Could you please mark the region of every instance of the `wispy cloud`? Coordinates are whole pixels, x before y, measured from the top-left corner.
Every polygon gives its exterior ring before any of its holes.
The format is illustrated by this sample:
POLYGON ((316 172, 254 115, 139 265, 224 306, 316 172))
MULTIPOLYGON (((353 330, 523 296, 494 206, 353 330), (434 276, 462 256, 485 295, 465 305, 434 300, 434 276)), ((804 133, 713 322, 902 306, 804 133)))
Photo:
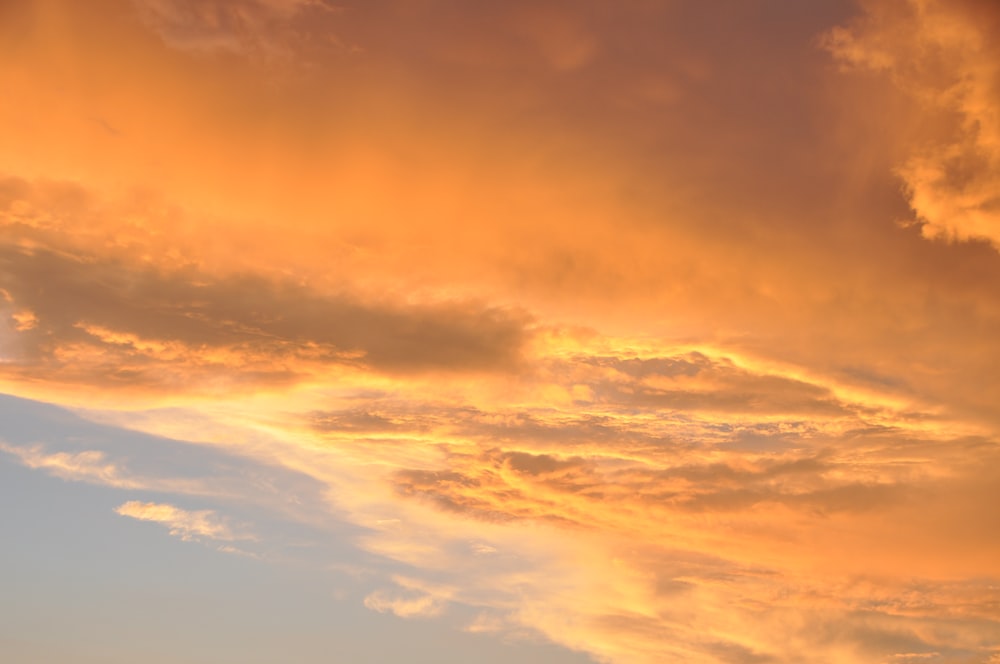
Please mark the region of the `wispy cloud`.
POLYGON ((104 452, 96 450, 86 450, 78 452, 61 452, 47 453, 41 445, 17 446, 0 441, 0 450, 17 457, 22 464, 29 468, 42 470, 53 476, 66 480, 91 482, 118 488, 140 488, 140 483, 135 480, 119 465, 108 459, 104 452))
POLYGON ((196 2, 191 0, 133 0, 133 4, 144 21, 171 47, 194 52, 226 52, 266 59, 285 58, 304 46, 303 42, 307 33, 300 28, 315 16, 337 11, 340 7, 326 0, 250 0, 224 1, 213 0, 196 2))
POLYGON ((234 529, 227 521, 213 510, 188 511, 169 504, 137 501, 129 501, 117 507, 115 513, 142 521, 149 521, 160 524, 167 528, 171 534, 185 541, 217 540, 222 541, 253 540, 254 536, 234 529))
POLYGON ((382 613, 392 613, 403 618, 428 618, 440 615, 445 606, 445 600, 432 594, 417 591, 393 590, 378 590, 365 597, 364 604, 369 609, 382 613))

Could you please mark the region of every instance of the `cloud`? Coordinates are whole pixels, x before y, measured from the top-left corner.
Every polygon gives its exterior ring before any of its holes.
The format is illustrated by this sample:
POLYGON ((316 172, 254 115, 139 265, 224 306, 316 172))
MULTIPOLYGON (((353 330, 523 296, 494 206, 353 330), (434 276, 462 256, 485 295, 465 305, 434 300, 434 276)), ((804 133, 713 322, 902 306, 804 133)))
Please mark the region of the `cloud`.
POLYGON ((516 365, 528 334, 526 317, 516 312, 461 302, 408 305, 379 300, 371 301, 344 292, 324 293, 290 282, 253 275, 213 276, 193 268, 169 270, 119 259, 40 246, 18 246, 18 229, 7 226, 5 243, 0 244, 0 282, 8 296, 13 335, 6 340, 4 372, 68 382, 98 382, 110 386, 176 389, 185 383, 210 387, 214 383, 228 386, 294 383, 325 366, 362 367, 390 373, 433 371, 505 371, 516 365))
POLYGON ((16 456, 22 464, 29 468, 42 470, 53 476, 66 480, 90 482, 118 488, 139 488, 140 484, 128 475, 120 465, 108 460, 104 452, 96 450, 87 450, 79 452, 64 452, 46 453, 40 445, 26 446, 16 446, 0 441, 0 450, 16 456))
POLYGON ((443 609, 443 605, 439 599, 430 595, 423 595, 402 597, 386 591, 377 591, 365 597, 364 604, 367 608, 382 613, 392 613, 403 618, 409 618, 418 617, 427 618, 440 615, 443 609))
POLYGON ((595 401, 653 409, 769 413, 781 414, 806 413, 818 416, 842 413, 843 406, 829 389, 785 376, 755 372, 736 366, 727 358, 711 358, 696 351, 683 356, 646 358, 582 357, 577 359, 578 376, 589 366, 593 367, 587 386, 595 401))
POLYGON ((296 50, 301 48, 309 33, 301 29, 302 25, 318 16, 337 11, 338 7, 324 0, 212 0, 204 1, 182 0, 132 0, 141 19, 169 46, 186 51, 203 52, 227 52, 267 59, 288 57, 296 50))
POLYGON ((440 615, 445 609, 449 600, 455 593, 454 589, 411 577, 397 575, 392 578, 395 588, 391 590, 383 589, 377 590, 365 597, 364 604, 367 608, 382 613, 392 613, 403 618, 426 618, 440 615))
POLYGON ((184 541, 200 541, 204 539, 223 541, 249 540, 256 539, 251 535, 236 531, 213 510, 188 511, 169 504, 137 501, 129 501, 115 508, 115 513, 142 521, 149 521, 160 524, 168 528, 171 535, 178 537, 184 541))
MULTIPOLYGON (((915 531, 938 529, 914 511, 891 509, 874 520, 867 543, 856 549, 859 522, 793 511, 741 509, 740 517, 729 520, 713 510, 689 521, 681 514, 647 505, 637 509, 626 493, 576 511, 570 499, 544 501, 550 508, 579 518, 572 526, 490 520, 467 529, 489 535, 502 551, 517 551, 518 562, 506 558, 469 567, 442 539, 457 528, 454 520, 439 532, 433 526, 420 528, 422 542, 432 550, 418 562, 425 575, 460 589, 451 601, 511 612, 511 623, 490 623, 493 629, 512 630, 516 624, 540 630, 553 639, 611 661, 657 662, 667 655, 694 662, 741 661, 822 662, 838 655, 846 661, 876 661, 906 652, 948 652, 940 661, 976 661, 990 654, 985 645, 1000 628, 992 603, 995 594, 975 579, 955 585, 930 578, 916 582, 891 570, 916 570, 915 557, 938 561, 940 574, 953 575, 952 558, 938 550, 917 554, 920 544, 895 541, 902 521, 915 531), (695 532, 726 534, 698 541, 695 532), (608 511, 619 511, 619 518, 608 518, 608 511), (969 613, 950 613, 958 605, 969 613), (837 534, 816 537, 828 529, 837 534), (760 537, 770 542, 759 549, 760 537)), ((512 511, 521 501, 508 490, 503 499, 512 511)), ((533 496, 541 501, 546 495, 537 490, 533 496)), ((391 556, 392 549, 375 549, 391 556)))
POLYGON ((1000 25, 1000 14, 992 3, 973 0, 950 2, 939 0, 877 0, 863 3, 866 13, 847 28, 837 28, 827 34, 825 44, 844 65, 872 70, 887 77, 909 95, 930 126, 929 135, 920 136, 909 158, 897 168, 925 236, 959 240, 979 239, 990 241, 1000 249, 1000 114, 1000 53, 994 37, 1000 25))
MULTIPOLYGON (((992 371, 1000 351, 1000 254, 974 236, 994 239, 996 56, 989 2, 869 1, 853 23, 846 3, 375 2, 338 12, 307 1, 135 1, 136 15, 107 16, 72 2, 10 8, 17 29, 0 33, 0 82, 19 103, 0 110, 10 135, 1 148, 0 246, 0 379, 13 390, 111 410, 86 416, 212 445, 213 454, 143 454, 24 445, 10 454, 43 472, 114 486, 229 499, 331 532, 361 549, 378 587, 364 602, 376 612, 446 618, 455 604, 484 617, 471 628, 511 635, 531 631, 609 662, 861 662, 905 660, 985 661, 998 641, 996 494, 999 385, 992 371), (928 237, 942 233, 963 242, 930 242, 898 223, 910 203, 928 237), (838 61, 871 77, 832 71, 830 51, 838 61), (344 59, 346 40, 365 49, 344 59)), ((228 542, 242 532, 215 512, 133 501, 118 508, 189 538, 228 542)), ((126 440, 119 448, 149 450, 149 441, 126 440)))
MULTIPOLYGON (((458 589, 449 601, 492 611, 489 629, 510 633, 528 627, 608 661, 659 662, 667 655, 693 662, 877 661, 913 652, 942 652, 940 662, 989 656, 982 644, 1000 629, 989 590, 971 578, 955 587, 937 580, 977 572, 991 579, 999 570, 975 551, 995 551, 999 543, 980 506, 990 501, 982 492, 999 466, 993 439, 951 437, 933 414, 894 409, 892 398, 872 398, 793 372, 778 380, 746 358, 727 358, 707 350, 655 356, 583 352, 543 364, 535 377, 564 387, 581 383, 595 396, 601 383, 617 385, 613 398, 556 399, 513 392, 504 396, 515 405, 420 402, 416 394, 369 395, 346 411, 310 412, 306 420, 330 446, 376 462, 401 501, 393 527, 379 528, 362 543, 373 552, 422 570, 423 578, 458 589), (689 392, 688 407, 674 410, 647 399, 639 388, 645 382, 674 381, 674 390, 689 392), (835 401, 839 406, 823 414, 788 409, 790 390, 835 401), (731 410, 728 391, 764 407, 731 410), (496 551, 485 557, 469 551, 468 541, 483 542, 496 551), (424 461, 407 467, 403 455, 424 461), (964 607, 959 617, 943 607, 964 607), (420 445, 437 454, 416 455, 420 445)), ((380 607, 398 597, 379 595, 380 607)))
MULTIPOLYGON (((484 625, 508 635, 533 629, 558 642, 612 661, 657 662, 670 655, 692 662, 771 661, 821 662, 839 653, 849 661, 879 661, 897 653, 934 652, 972 659, 985 653, 981 644, 998 630, 991 591, 978 580, 995 570, 996 528, 984 521, 981 506, 989 503, 1000 465, 992 441, 920 438, 911 430, 860 426, 865 412, 845 407, 829 422, 802 426, 768 412, 718 419, 711 399, 701 419, 695 410, 672 415, 656 405, 523 399, 526 394, 508 390, 505 403, 478 401, 468 405, 418 400, 432 395, 403 381, 389 394, 368 390, 342 396, 353 407, 317 415, 308 400, 299 406, 306 431, 290 426, 278 439, 231 448, 278 464, 300 468, 329 488, 331 514, 367 528, 355 541, 389 574, 405 568, 403 580, 368 594, 364 603, 373 610, 408 617, 445 616, 449 606, 460 605, 498 617, 484 625), (769 446, 740 437, 747 431, 780 437, 783 445, 769 446), (942 575, 967 581, 943 584, 942 575)), ((574 356, 582 366, 545 375, 572 383, 596 368, 620 381, 705 379, 715 368, 733 365, 705 351, 694 363, 687 353, 651 357, 599 354, 574 356)), ((178 537, 209 539, 242 533, 210 510, 184 511, 167 504, 132 502, 128 510, 173 528, 178 537)), ((225 438, 257 441, 250 432, 278 411, 249 414, 241 409, 225 438)), ((731 389, 770 389, 769 381, 737 382, 731 389)), ((221 467, 212 473, 222 485, 240 467, 221 467)), ((191 420, 190 429, 205 435, 204 421, 191 420)), ((463 390, 470 400, 482 395, 474 390, 463 390)))

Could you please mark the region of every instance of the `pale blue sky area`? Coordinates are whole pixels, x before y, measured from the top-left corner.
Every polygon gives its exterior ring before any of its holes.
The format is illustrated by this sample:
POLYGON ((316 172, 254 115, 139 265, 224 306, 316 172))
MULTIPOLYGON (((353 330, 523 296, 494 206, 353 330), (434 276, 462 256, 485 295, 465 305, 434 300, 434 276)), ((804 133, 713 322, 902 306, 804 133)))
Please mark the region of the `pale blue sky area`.
MULTIPOLYGON (((335 524, 321 529, 282 521, 279 515, 200 496, 178 496, 64 480, 22 466, 13 454, 0 453, 0 521, 4 543, 0 550, 0 649, 6 661, 28 664, 71 662, 75 664, 257 663, 274 662, 315 663, 526 663, 585 664, 590 658, 540 641, 505 641, 492 636, 461 632, 460 626, 469 622, 472 610, 454 606, 435 619, 404 619, 367 610, 362 599, 384 580, 379 574, 362 580, 329 569, 340 563, 388 571, 390 565, 350 545, 357 528, 335 524), (268 560, 222 553, 210 542, 184 542, 159 525, 118 516, 114 508, 129 500, 168 502, 186 509, 216 509, 252 525, 261 538, 250 544, 268 560)), ((0 399, 0 438, 10 446, 41 445, 46 452, 101 450, 136 472, 158 468, 158 475, 191 476, 222 470, 220 482, 267 480, 280 490, 297 491, 304 500, 316 489, 306 477, 228 457, 215 450, 88 422, 61 408, 3 395, 0 399)))

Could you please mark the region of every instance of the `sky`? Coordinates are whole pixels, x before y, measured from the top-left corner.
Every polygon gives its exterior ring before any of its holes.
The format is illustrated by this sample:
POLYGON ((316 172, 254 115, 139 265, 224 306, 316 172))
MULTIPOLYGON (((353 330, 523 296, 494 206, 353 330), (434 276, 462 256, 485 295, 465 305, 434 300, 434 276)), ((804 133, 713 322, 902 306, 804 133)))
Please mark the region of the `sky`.
POLYGON ((0 652, 16 663, 259 663, 714 664, 997 664, 1000 659, 1000 8, 994 0, 512 0, 500 3, 441 0, 0 0, 0 652))

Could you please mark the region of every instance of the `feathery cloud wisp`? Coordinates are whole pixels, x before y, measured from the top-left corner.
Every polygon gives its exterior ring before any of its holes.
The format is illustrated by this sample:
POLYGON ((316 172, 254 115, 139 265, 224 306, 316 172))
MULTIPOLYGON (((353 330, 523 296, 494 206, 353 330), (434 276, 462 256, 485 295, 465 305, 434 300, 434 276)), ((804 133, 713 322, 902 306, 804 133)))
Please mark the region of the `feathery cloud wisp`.
POLYGON ((203 539, 226 541, 253 539, 253 536, 237 532, 212 510, 204 510, 188 511, 169 504, 137 501, 127 501, 114 510, 118 514, 142 521, 149 521, 160 524, 167 528, 171 534, 185 541, 199 541, 203 539))

